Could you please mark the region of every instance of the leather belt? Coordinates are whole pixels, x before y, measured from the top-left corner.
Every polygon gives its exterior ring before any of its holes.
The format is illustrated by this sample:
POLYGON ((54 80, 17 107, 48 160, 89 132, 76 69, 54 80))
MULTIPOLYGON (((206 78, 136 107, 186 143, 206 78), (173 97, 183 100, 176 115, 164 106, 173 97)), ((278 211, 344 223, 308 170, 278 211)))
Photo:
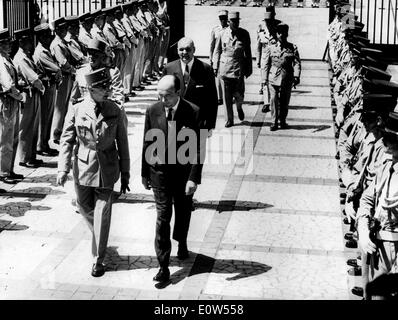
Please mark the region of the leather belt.
POLYGON ((378 240, 391 241, 397 241, 398 243, 398 232, 394 232, 386 231, 380 230, 382 231, 378 231, 376 236, 378 240))

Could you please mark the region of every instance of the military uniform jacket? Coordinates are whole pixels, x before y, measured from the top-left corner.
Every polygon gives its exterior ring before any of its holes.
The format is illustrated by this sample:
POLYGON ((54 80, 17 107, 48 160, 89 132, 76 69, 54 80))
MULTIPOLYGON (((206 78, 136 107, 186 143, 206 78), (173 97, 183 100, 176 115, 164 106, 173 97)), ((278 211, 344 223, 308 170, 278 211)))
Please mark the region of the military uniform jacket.
POLYGON ((18 78, 17 71, 10 58, 4 56, 0 54, 0 92, 7 92, 7 94, 0 94, 0 112, 3 112, 3 116, 12 112, 14 108, 18 108, 20 100, 22 100, 22 96, 20 92, 17 88, 18 84, 18 78))
POLYGON ((216 41, 220 34, 225 28, 221 28, 223 27, 220 25, 218 25, 214 27, 211 32, 210 47, 210 52, 209 59, 212 64, 213 58, 213 57, 216 41))
POLYGON ((123 50, 124 49, 123 44, 119 41, 118 36, 118 34, 115 28, 111 24, 107 23, 105 23, 103 30, 103 32, 105 36, 108 40, 110 44, 111 48, 123 50))
POLYGON ((93 39, 93 37, 84 27, 80 25, 80 29, 78 39, 82 46, 83 45, 87 50, 87 45, 89 42, 89 41, 93 39))
POLYGON ((269 45, 266 49, 264 66, 265 80, 271 84, 277 86, 286 85, 291 87, 293 80, 294 77, 300 77, 301 71, 301 63, 298 51, 297 46, 293 44, 288 42, 284 48, 282 48, 280 42, 275 43, 277 44, 269 45))
POLYGON ((249 33, 245 29, 239 28, 233 33, 230 26, 221 32, 216 42, 213 58, 213 68, 218 69, 220 77, 229 78, 238 78, 249 77, 252 73, 252 63, 251 42, 249 33))
POLYGON ((268 46, 272 44, 276 44, 276 40, 274 36, 271 33, 266 26, 263 29, 259 30, 257 40, 257 55, 256 59, 257 63, 260 63, 262 69, 265 68, 266 59, 266 50, 268 46))
POLYGON ((87 96, 85 100, 70 107, 67 114, 60 143, 60 149, 58 161, 58 171, 69 172, 72 165, 72 153, 74 153, 73 173, 75 181, 80 185, 94 187, 113 188, 114 183, 119 179, 120 172, 129 174, 130 168, 130 160, 127 131, 121 110, 114 102, 107 100, 101 103, 101 110, 97 118, 95 111, 96 104, 91 98, 91 96, 87 96))
POLYGON ((138 37, 139 37, 140 30, 136 30, 133 25, 131 20, 130 20, 128 16, 125 15, 121 20, 121 22, 123 26, 127 32, 128 37, 130 41, 136 45, 137 45, 139 41, 138 37))
POLYGON ((75 71, 73 67, 74 63, 72 60, 72 57, 67 45, 66 42, 57 35, 56 35, 50 46, 50 49, 51 53, 55 58, 60 66, 63 73, 66 74, 71 74, 75 73, 75 71))
POLYGON ((50 50, 46 48, 39 42, 34 51, 33 59, 38 68, 39 73, 43 75, 42 78, 45 76, 49 79, 49 84, 55 84, 58 80, 60 83, 61 79, 62 72, 54 57, 51 54, 50 50))
POLYGON ((79 66, 79 64, 81 64, 85 63, 89 61, 88 57, 85 56, 83 50, 84 50, 76 38, 75 40, 69 32, 65 37, 65 39, 64 39, 68 46, 68 48, 72 56, 79 66))
POLYGON ((110 46, 109 40, 108 39, 105 35, 102 30, 99 29, 97 25, 93 24, 93 26, 91 30, 91 34, 93 38, 104 42, 108 45, 110 46))
POLYGON ((134 37, 134 35, 131 30, 131 32, 129 33, 122 23, 122 22, 117 19, 115 19, 113 23, 113 27, 114 27, 117 33, 117 37, 122 40, 126 48, 131 49, 132 42, 129 39, 130 36, 134 37))
POLYGON ((37 67, 32 58, 25 53, 20 47, 19 49, 14 57, 13 62, 16 67, 20 83, 22 84, 23 88, 28 91, 31 97, 33 87, 41 90, 42 86, 42 82, 39 78, 39 71, 37 67))

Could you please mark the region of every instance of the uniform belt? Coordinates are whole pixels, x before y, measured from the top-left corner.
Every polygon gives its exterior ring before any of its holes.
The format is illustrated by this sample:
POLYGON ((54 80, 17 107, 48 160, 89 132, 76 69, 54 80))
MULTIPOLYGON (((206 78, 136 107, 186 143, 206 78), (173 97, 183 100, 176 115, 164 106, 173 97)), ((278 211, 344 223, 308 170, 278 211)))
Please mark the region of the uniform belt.
POLYGON ((398 241, 398 232, 393 232, 381 230, 382 231, 378 231, 376 236, 378 240, 391 241, 398 241))

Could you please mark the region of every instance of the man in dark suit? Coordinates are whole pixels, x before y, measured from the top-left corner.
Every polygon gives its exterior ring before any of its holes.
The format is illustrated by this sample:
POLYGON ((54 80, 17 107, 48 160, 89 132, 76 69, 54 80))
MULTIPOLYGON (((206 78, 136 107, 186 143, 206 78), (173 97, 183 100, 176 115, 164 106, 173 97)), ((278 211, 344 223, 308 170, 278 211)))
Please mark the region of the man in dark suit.
POLYGON ((203 162, 201 142, 206 140, 207 134, 199 140, 199 108, 193 104, 180 97, 180 83, 177 77, 170 75, 166 75, 158 82, 158 93, 160 100, 147 109, 145 118, 144 139, 142 157, 142 183, 146 189, 153 189, 157 213, 155 248, 160 268, 153 280, 163 283, 169 281, 170 273, 168 268, 171 252, 170 229, 170 222, 172 215, 172 206, 174 202, 175 222, 173 233, 173 239, 179 242, 177 255, 180 260, 188 257, 187 238, 191 214, 192 197, 197 187, 201 182, 201 177, 203 162), (188 141, 177 141, 176 137, 180 140, 181 135, 189 136, 188 141))
POLYGON ((180 97, 197 105, 200 109, 200 127, 210 130, 215 129, 218 106, 217 90, 215 84, 215 78, 214 73, 210 65, 194 57, 195 49, 194 43, 192 39, 184 37, 179 40, 178 45, 178 52, 180 59, 168 63, 164 68, 163 75, 174 75, 180 80, 180 97))

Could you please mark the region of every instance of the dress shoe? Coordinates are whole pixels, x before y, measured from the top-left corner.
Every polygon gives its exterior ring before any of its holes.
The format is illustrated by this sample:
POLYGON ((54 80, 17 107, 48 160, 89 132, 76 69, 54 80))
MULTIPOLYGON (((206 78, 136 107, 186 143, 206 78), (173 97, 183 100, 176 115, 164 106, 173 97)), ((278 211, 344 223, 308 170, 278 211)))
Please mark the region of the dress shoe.
POLYGON ((265 113, 270 112, 270 106, 268 104, 264 104, 262 108, 262 112, 265 113))
POLYGON ((29 162, 19 162, 19 166, 21 166, 29 168, 37 168, 38 166, 37 164, 29 162))
POLYGON ((270 131, 276 131, 278 128, 278 126, 276 125, 271 125, 270 127, 270 131))
POLYGON ((50 151, 48 148, 48 150, 38 151, 37 152, 38 155, 45 156, 57 156, 59 154, 58 151, 57 151, 53 149, 50 149, 55 151, 57 152, 50 151))
POLYGON ((362 274, 362 269, 359 265, 358 267, 354 267, 348 270, 348 274, 352 276, 361 276, 362 274))
POLYGON ((227 121, 225 125, 226 128, 232 127, 234 125, 233 122, 229 121, 227 121))
POLYGON ((170 277, 170 272, 168 268, 166 267, 164 268, 160 268, 160 269, 156 275, 154 276, 153 280, 159 282, 165 282, 169 281, 170 277))
POLYGON ((102 264, 93 264, 91 275, 94 277, 101 277, 105 272, 105 266, 102 264))
POLYGON ((346 263, 347 263, 348 266, 354 267, 358 267, 357 260, 358 259, 348 259, 346 263))
POLYGON ((144 87, 138 86, 134 87, 133 86, 132 90, 137 91, 143 91, 144 89, 144 87))
POLYGON ((344 239, 347 240, 353 240, 354 238, 352 237, 354 237, 352 233, 348 232, 344 235, 344 239))
POLYGON ((288 128, 288 124, 286 122, 282 122, 281 124, 280 122, 280 128, 283 129, 287 129, 288 128))
POLYGON ((21 174, 16 174, 15 172, 11 172, 9 175, 11 178, 20 180, 24 179, 24 176, 21 174))
POLYGON ((362 287, 358 287, 356 286, 351 289, 352 294, 356 295, 357 296, 363 297, 364 292, 362 287))
POLYGON ((263 93, 263 89, 260 89, 259 92, 260 95, 264 94, 263 93))
POLYGON ((3 176, 5 177, 0 177, 0 181, 7 184, 16 184, 18 181, 14 179, 9 176, 3 176))
POLYGON ((357 241, 353 239, 349 240, 348 240, 345 245, 348 248, 357 248, 358 246, 357 241))
POLYGON ((243 121, 245 116, 243 110, 244 109, 239 108, 241 109, 237 109, 239 120, 243 121))
POLYGON ((8 192, 4 189, 1 189, 0 187, 0 194, 8 192))
POLYGON ((185 243, 179 243, 177 254, 178 259, 183 260, 189 258, 189 253, 187 248, 187 244, 185 243))

